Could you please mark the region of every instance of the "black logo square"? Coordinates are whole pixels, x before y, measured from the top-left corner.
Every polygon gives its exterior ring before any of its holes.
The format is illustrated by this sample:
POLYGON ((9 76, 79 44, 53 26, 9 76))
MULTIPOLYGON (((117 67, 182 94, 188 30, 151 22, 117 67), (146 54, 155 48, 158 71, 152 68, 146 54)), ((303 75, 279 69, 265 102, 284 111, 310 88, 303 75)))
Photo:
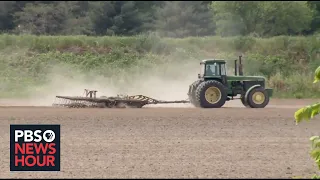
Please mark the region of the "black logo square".
POLYGON ((17 125, 10 125, 10 171, 60 171, 60 125, 32 125, 28 124, 24 125, 21 124, 17 125))

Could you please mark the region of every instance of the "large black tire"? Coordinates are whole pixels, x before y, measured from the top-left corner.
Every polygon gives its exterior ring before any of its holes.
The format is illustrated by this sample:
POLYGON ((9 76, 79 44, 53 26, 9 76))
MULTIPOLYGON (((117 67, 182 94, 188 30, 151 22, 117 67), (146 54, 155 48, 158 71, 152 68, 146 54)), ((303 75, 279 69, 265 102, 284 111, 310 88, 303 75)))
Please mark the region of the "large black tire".
POLYGON ((189 99, 191 104, 196 107, 200 107, 199 101, 198 103, 195 96, 195 92, 193 95, 189 95, 189 99))
POLYGON ((190 85, 190 89, 192 85, 193 87, 192 86, 193 90, 189 93, 191 94, 188 94, 190 102, 190 103, 196 107, 200 107, 200 105, 198 101, 196 99, 196 91, 197 87, 201 82, 202 81, 198 80, 196 81, 190 85))
MULTIPOLYGON (((227 92, 225 86, 221 83, 217 81, 213 80, 209 80, 201 83, 196 90, 196 100, 202 108, 218 108, 222 107, 225 103, 227 98, 227 92), (210 88, 212 88, 218 91, 219 91, 220 96, 215 98, 218 101, 214 102, 209 102, 206 98, 206 91, 210 88)), ((211 96, 213 96, 212 93, 211 96)))
POLYGON ((269 102, 269 96, 266 90, 265 89, 260 87, 261 88, 255 88, 249 92, 248 97, 247 95, 247 99, 248 105, 252 108, 263 108, 267 106, 269 102), (254 100, 254 97, 256 93, 260 93, 259 94, 264 96, 261 101, 261 103, 257 103, 256 104, 257 100, 254 100))

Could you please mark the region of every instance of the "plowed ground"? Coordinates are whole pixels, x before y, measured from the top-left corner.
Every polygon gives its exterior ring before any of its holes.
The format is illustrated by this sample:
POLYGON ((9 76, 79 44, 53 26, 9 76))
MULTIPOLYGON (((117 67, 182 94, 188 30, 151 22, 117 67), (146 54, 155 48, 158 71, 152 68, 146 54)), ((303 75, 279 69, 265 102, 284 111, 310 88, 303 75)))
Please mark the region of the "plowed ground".
POLYGON ((313 135, 319 135, 320 121, 316 119, 311 122, 304 122, 296 127, 293 115, 297 108, 315 102, 308 100, 271 100, 271 105, 263 109, 250 109, 228 103, 225 108, 215 109, 179 108, 167 108, 148 107, 140 109, 72 109, 45 107, 0 107, 0 151, 1 155, 0 164, 0 178, 289 178, 295 176, 309 177, 318 171, 309 155, 310 146, 309 137, 313 135), (37 124, 61 124, 61 172, 9 172, 9 124, 37 124))

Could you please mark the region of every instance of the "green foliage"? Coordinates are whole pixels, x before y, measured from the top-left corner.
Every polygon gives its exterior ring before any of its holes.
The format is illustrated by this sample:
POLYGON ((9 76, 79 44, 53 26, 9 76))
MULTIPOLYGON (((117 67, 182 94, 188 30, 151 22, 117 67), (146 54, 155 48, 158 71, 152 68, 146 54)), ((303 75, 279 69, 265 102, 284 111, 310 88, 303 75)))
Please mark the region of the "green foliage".
POLYGON ((58 34, 62 31, 64 26, 65 26, 67 13, 68 13, 67 8, 67 2, 62 2, 57 4, 35 4, 37 5, 27 4, 23 9, 23 11, 15 13, 16 19, 17 19, 16 23, 18 24, 16 31, 20 33, 35 34, 39 35, 41 34, 45 35, 50 34, 58 34))
POLYGON ((312 83, 317 83, 320 79, 320 66, 316 69, 315 73, 314 82, 312 83))
POLYGON ((319 114, 320 108, 320 103, 317 103, 310 106, 307 106, 303 108, 302 108, 295 112, 295 116, 296 122, 297 124, 301 122, 303 120, 308 120, 312 119, 315 115, 319 114))
POLYGON ((241 2, 197 1, 184 2, 182 1, 150 1, 146 2, 140 1, 4 1, 0 3, 0 31, 20 34, 65 35, 135 35, 147 32, 159 32, 161 36, 172 37, 205 36, 210 36, 218 34, 223 36, 238 35, 249 35, 262 37, 280 35, 315 34, 319 32, 320 12, 320 7, 319 2, 315 1, 259 2, 245 1, 241 2))
POLYGON ((14 25, 13 24, 13 20, 11 15, 10 14, 14 8, 15 1, 1 1, 0 4, 0 30, 12 29, 14 25))
POLYGON ((169 37, 180 37, 178 38, 189 36, 205 36, 214 34, 214 25, 211 14, 207 5, 204 1, 166 1, 162 7, 157 9, 155 16, 155 30, 159 32, 161 35, 169 37))
POLYGON ((310 139, 312 146, 311 156, 315 161, 318 166, 319 170, 320 168, 320 137, 318 136, 314 136, 310 138, 310 139))
MULTIPOLYGON (((303 120, 307 120, 307 121, 313 118, 314 116, 319 114, 320 110, 320 103, 316 103, 312 105, 311 105, 301 108, 295 112, 295 116, 294 114, 296 120, 296 124, 300 123, 303 120)), ((317 83, 319 81, 320 77, 320 66, 316 69, 314 79, 315 79, 313 83, 317 83)))
POLYGON ((95 30, 96 34, 101 35, 107 34, 108 35, 115 35, 113 34, 122 35, 133 35, 143 31, 143 24, 145 20, 148 21, 147 14, 143 12, 140 12, 136 1, 100 1, 98 2, 91 2, 91 6, 94 10, 90 12, 90 16, 95 30))
POLYGON ((311 9, 312 9, 314 13, 312 22, 310 31, 308 32, 316 32, 320 30, 320 2, 318 1, 308 1, 308 4, 311 9))
POLYGON ((262 17, 261 28, 262 36, 268 35, 269 36, 273 36, 285 34, 289 34, 291 35, 295 34, 299 34, 306 30, 309 30, 311 24, 313 13, 307 4, 307 1, 293 1, 289 2, 283 1, 275 2, 267 1, 262 4, 262 17))
POLYGON ((83 35, 81 34, 88 35, 93 35, 94 33, 92 22, 89 16, 89 13, 90 5, 88 1, 67 1, 65 4, 67 8, 67 18, 66 18, 63 30, 62 29, 61 34, 78 35, 83 35))
POLYGON ((242 2, 238 1, 226 2, 218 1, 214 1, 211 6, 213 13, 214 19, 217 25, 217 33, 223 36, 234 35, 247 35, 255 31, 256 27, 255 27, 261 17, 259 17, 260 5, 261 2, 256 2, 244 1, 242 2))
POLYGON ((308 5, 306 1, 281 1, 277 2, 269 1, 256 2, 244 1, 238 1, 228 2, 216 1, 212 3, 211 8, 218 28, 217 33, 223 36, 244 35, 250 35, 248 34, 263 36, 274 36, 286 34, 298 34, 309 29, 313 18, 313 11, 308 5))
POLYGON ((285 36, 270 38, 236 37, 221 38, 216 36, 200 37, 191 37, 178 39, 174 38, 162 38, 155 33, 148 33, 129 37, 107 36, 100 37, 84 36, 42 36, 26 35, 20 36, 4 34, 0 36, 0 71, 3 75, 0 80, 8 85, 1 92, 8 92, 10 96, 24 90, 24 87, 34 87, 40 84, 47 83, 46 75, 53 67, 66 65, 84 74, 90 73, 99 74, 104 77, 115 78, 120 72, 122 79, 130 79, 133 74, 144 74, 141 69, 156 70, 161 73, 166 71, 158 67, 170 66, 174 63, 188 64, 194 63, 195 78, 199 60, 209 58, 220 58, 233 61, 228 62, 228 73, 233 74, 234 59, 238 56, 238 51, 243 52, 244 62, 244 74, 249 75, 262 75, 268 78, 268 86, 275 89, 274 97, 289 98, 312 98, 320 96, 320 87, 318 83, 312 84, 313 74, 309 73, 310 69, 320 62, 320 54, 316 50, 320 45, 320 41, 316 41, 317 36, 303 37, 285 37, 285 36), (309 88, 304 88, 310 84, 313 85, 309 88))
MULTIPOLYGON (((295 112, 294 116, 296 120, 296 124, 300 123, 303 119, 304 120, 308 121, 313 118, 320 113, 320 103, 316 103, 312 105, 311 105, 301 108, 295 112)), ((310 153, 315 162, 318 166, 319 171, 320 169, 320 137, 318 136, 314 136, 310 138, 311 144, 311 149, 312 147, 311 153, 310 153)), ((315 78, 314 76, 315 81, 312 83, 316 83, 319 81, 320 77, 320 66, 316 69, 315 74, 315 78)), ((311 178, 314 179, 320 179, 320 176, 316 175, 315 175, 311 178)))

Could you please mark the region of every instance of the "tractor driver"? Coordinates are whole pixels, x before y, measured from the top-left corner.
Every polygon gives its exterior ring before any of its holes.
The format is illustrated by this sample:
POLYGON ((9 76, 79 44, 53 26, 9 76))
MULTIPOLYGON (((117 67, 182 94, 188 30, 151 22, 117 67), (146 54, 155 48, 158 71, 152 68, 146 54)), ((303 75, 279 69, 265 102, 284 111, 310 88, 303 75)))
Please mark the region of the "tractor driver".
POLYGON ((206 70, 206 74, 210 76, 210 75, 214 75, 213 71, 211 70, 210 65, 207 65, 206 70))

